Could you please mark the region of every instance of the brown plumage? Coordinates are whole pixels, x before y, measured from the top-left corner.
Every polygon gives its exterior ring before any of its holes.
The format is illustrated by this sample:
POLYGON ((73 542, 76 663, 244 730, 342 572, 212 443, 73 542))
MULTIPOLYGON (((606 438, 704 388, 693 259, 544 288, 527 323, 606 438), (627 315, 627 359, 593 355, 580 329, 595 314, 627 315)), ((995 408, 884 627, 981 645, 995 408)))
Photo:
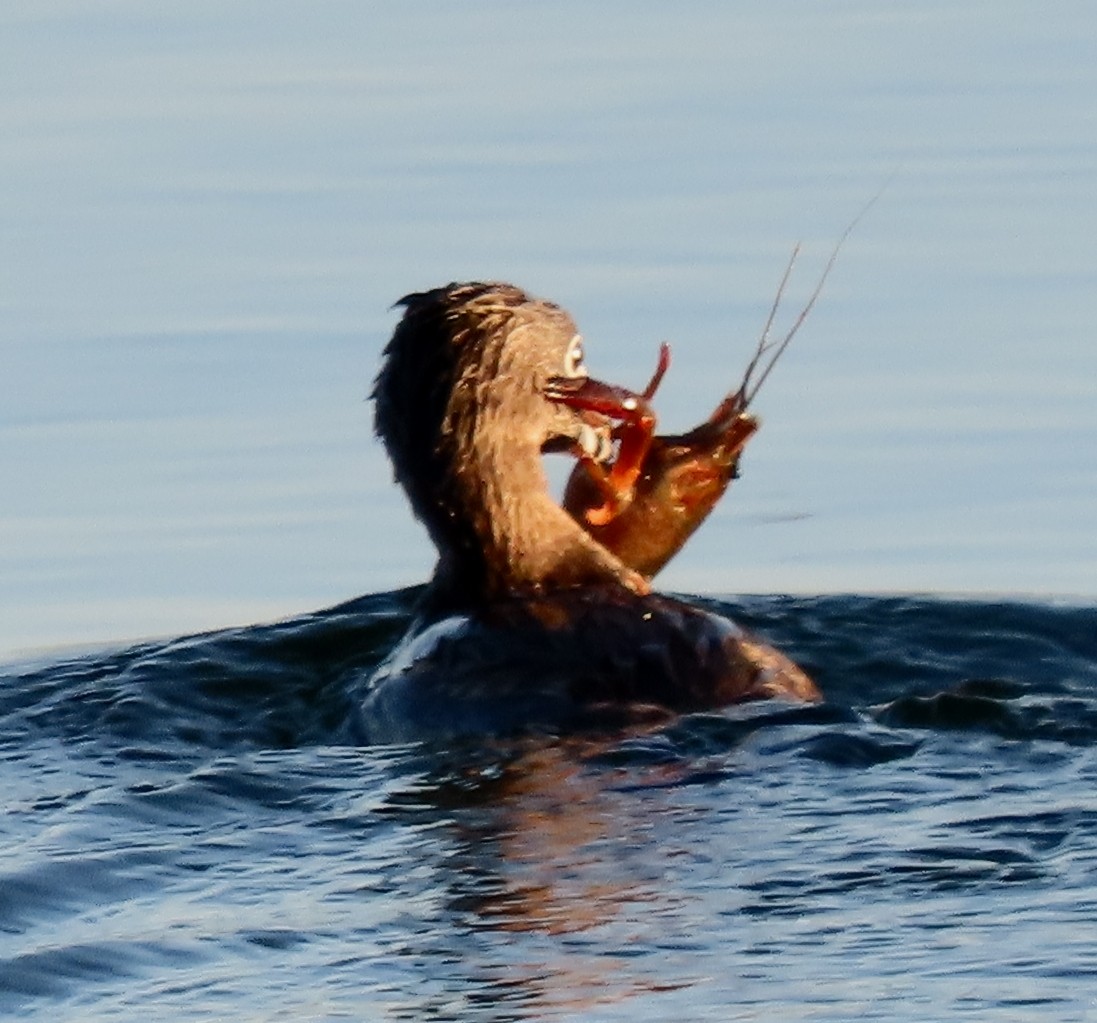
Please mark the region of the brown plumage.
MULTIPOLYGON (((653 707, 674 712, 769 696, 818 699, 816 687, 790 660, 713 614, 650 592, 646 578, 685 541, 678 514, 675 529, 654 528, 646 552, 587 527, 553 501, 540 459, 544 450, 571 450, 593 464, 606 453, 613 424, 642 414, 647 429, 655 422, 644 396, 587 378, 575 325, 564 311, 506 284, 470 283, 409 295, 374 388, 376 429, 393 462, 396 477, 438 549, 439 559, 419 616, 406 640, 371 680, 362 718, 368 734, 380 739, 580 726, 653 707)), ((641 476, 622 537, 634 537, 659 523, 663 496, 650 471, 641 476)), ((698 488, 699 522, 722 492, 727 479, 698 488)), ((670 466, 674 447, 657 438, 648 457, 670 466)), ((729 479, 737 449, 726 461, 729 479)), ((666 470, 663 481, 682 473, 666 470)))

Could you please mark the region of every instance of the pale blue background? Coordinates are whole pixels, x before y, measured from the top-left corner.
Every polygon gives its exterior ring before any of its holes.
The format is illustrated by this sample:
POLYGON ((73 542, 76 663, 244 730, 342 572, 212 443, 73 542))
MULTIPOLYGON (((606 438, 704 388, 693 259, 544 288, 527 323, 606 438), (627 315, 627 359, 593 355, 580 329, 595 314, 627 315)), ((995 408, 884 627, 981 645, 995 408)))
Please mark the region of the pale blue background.
POLYGON ((592 372, 628 384, 646 380, 660 339, 675 342, 675 361, 658 402, 667 429, 691 426, 738 380, 793 242, 806 245, 785 318, 790 321, 847 222, 889 180, 884 193, 849 241, 820 303, 757 402, 765 421, 731 497, 662 578, 666 588, 703 592, 970 591, 1097 597, 1097 60, 1097 14, 1091 3, 619 3, 69 3, 37 1, 0 7, 0 650, 97 642, 261 620, 424 579, 433 553, 390 481, 365 398, 401 293, 465 277, 508 278, 571 309, 585 333, 592 372))

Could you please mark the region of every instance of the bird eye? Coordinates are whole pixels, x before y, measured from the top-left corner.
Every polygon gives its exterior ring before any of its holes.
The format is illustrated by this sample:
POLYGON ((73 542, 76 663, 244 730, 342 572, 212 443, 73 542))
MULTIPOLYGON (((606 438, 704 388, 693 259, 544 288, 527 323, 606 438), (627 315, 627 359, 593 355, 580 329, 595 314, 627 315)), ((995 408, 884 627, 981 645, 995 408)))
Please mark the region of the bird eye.
POLYGON ((585 377, 587 373, 583 360, 583 343, 580 335, 576 335, 571 341, 563 360, 564 377, 585 377))

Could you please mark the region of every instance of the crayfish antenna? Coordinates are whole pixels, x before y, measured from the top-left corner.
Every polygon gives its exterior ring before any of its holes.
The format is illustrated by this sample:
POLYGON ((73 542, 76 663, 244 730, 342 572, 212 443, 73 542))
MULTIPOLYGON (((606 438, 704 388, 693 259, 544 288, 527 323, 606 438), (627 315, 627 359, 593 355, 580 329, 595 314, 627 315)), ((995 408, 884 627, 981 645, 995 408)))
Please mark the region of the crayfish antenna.
POLYGON ((886 184, 871 198, 846 227, 833 249, 814 289, 790 328, 780 340, 775 340, 770 337, 777 312, 785 293, 791 274, 801 250, 801 244, 797 243, 793 249, 782 276, 753 357, 748 365, 741 384, 735 396, 741 410, 745 410, 753 400, 778 360, 801 327, 817 301, 845 243, 855 228, 875 204, 886 187, 886 184), (752 384, 752 377, 766 354, 772 352, 771 356, 762 368, 757 380, 752 384))

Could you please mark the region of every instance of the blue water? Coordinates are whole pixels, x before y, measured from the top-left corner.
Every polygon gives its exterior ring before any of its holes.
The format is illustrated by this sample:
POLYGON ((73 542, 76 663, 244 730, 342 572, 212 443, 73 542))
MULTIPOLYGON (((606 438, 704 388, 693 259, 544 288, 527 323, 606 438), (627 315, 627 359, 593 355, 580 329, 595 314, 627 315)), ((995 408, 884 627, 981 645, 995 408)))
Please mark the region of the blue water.
POLYGON ((1022 0, 968 3, 780 0, 762 5, 559 2, 534 9, 493 0, 407 4, 199 2, 154 9, 137 0, 88 5, 39 0, 0 10, 0 312, 0 651, 126 640, 273 619, 423 580, 431 558, 370 435, 369 387, 400 295, 455 279, 504 278, 561 304, 577 317, 592 374, 620 383, 644 383, 663 339, 675 348, 657 408, 668 431, 690 428, 740 379, 794 242, 805 247, 780 323, 789 323, 846 224, 886 184, 882 195, 847 243, 821 300, 756 403, 763 422, 734 495, 667 571, 666 585, 685 592, 974 592, 1097 596, 1097 347, 1088 341, 1097 316, 1096 23, 1089 0, 1039 8, 1022 0))
POLYGON ((0 8, 0 735, 5 814, 0 819, 0 999, 4 1010, 42 1019, 1085 1019, 1094 1017, 1094 608, 1097 601, 1097 203, 1097 19, 1088 0, 972 2, 605 2, 414 4, 34 0, 0 8), (657 409, 670 432, 696 424, 740 377, 794 242, 805 246, 780 322, 790 323, 847 223, 884 188, 845 246, 819 303, 756 402, 764 423, 727 498, 659 581, 671 591, 764 596, 709 600, 788 647, 817 676, 829 699, 819 710, 756 707, 688 718, 655 734, 421 749, 340 746, 349 679, 383 655, 406 620, 406 587, 426 579, 432 556, 370 434, 369 388, 401 294, 454 279, 507 278, 570 309, 582 329, 593 375, 634 386, 647 380, 660 340, 675 346, 657 409))
POLYGON ((650 733, 477 742, 442 749, 340 745, 351 681, 382 657, 406 622, 409 592, 371 596, 309 617, 10 669, 0 680, 0 754, 8 808, 0 826, 0 1007, 29 1018, 504 1020, 550 1019, 1085 1020, 1097 1013, 1097 755, 1097 608, 1061 605, 896 598, 766 598, 708 602, 778 642, 814 672, 829 697, 823 706, 758 705, 686 717, 650 733))

